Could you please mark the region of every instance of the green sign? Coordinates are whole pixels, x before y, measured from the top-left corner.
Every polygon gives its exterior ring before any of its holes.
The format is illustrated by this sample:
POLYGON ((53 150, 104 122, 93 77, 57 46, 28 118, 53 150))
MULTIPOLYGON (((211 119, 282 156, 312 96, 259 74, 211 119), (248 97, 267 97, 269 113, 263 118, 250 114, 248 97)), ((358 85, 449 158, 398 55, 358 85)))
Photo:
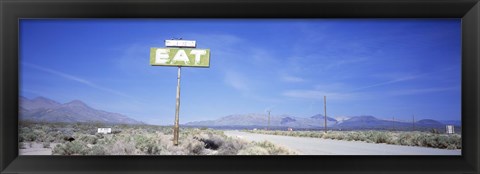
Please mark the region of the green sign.
POLYGON ((177 66, 200 67, 209 67, 210 63, 210 49, 201 49, 179 48, 150 48, 150 65, 157 66, 177 66))

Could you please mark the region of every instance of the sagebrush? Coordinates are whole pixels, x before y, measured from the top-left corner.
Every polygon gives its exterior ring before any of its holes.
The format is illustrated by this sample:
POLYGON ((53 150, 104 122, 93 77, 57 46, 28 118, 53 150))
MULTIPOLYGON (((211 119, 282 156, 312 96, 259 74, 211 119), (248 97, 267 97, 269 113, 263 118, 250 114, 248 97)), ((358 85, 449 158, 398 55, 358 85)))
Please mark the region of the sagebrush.
POLYGON ((361 141, 371 143, 383 143, 396 145, 415 146, 428 147, 446 149, 462 149, 462 139, 460 134, 441 134, 430 132, 410 131, 412 132, 394 131, 378 131, 374 130, 364 131, 329 131, 326 133, 322 131, 275 131, 259 130, 251 131, 249 130, 246 132, 265 134, 289 136, 302 137, 307 137, 328 139, 352 141, 361 141))
POLYGON ((28 148, 24 144, 27 142, 41 142, 44 148, 50 148, 50 143, 56 144, 52 149, 53 155, 288 155, 296 153, 283 147, 279 147, 269 142, 249 142, 241 139, 229 137, 223 134, 223 131, 206 128, 180 128, 179 145, 175 147, 172 142, 173 132, 171 127, 146 125, 100 125, 97 123, 77 123, 73 124, 61 123, 42 123, 24 122, 20 124, 19 133, 19 138, 20 148, 28 148), (102 134, 96 133, 98 127, 102 127, 107 126, 112 127, 112 134, 102 134), (71 138, 75 139, 70 142, 71 138))

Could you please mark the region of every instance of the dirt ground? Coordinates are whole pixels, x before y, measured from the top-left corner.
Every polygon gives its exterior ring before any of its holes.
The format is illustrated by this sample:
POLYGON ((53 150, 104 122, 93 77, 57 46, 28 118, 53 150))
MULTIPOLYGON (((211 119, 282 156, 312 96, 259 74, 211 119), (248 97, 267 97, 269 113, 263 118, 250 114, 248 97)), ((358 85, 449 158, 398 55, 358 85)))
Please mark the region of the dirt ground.
POLYGON ((24 145, 25 149, 19 149, 19 155, 52 155, 52 149, 59 143, 51 143, 49 148, 44 148, 42 143, 32 142, 26 142, 28 143, 24 143, 24 145))

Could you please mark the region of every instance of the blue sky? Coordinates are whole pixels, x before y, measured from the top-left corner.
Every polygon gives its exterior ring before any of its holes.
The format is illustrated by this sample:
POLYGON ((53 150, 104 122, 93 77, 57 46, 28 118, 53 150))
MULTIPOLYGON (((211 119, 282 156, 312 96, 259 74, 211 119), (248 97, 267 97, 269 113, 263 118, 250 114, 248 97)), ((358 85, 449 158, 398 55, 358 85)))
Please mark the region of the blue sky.
POLYGON ((104 19, 88 20, 53 20, 23 19, 20 23, 20 57, 21 95, 29 98, 43 96, 63 103, 78 99, 97 109, 120 113, 151 124, 172 124, 174 119, 177 69, 172 67, 149 66, 149 47, 164 47, 164 40, 176 37, 197 41, 197 48, 211 48, 211 68, 182 68, 180 123, 213 119, 232 114, 263 113, 269 108, 274 115, 285 114, 301 117, 307 117, 323 112, 323 95, 327 96, 327 114, 332 117, 371 115, 385 119, 394 117, 400 120, 410 120, 414 113, 417 119, 426 118, 441 120, 460 120, 461 44, 460 19, 330 19, 248 20, 244 19, 228 20, 163 19, 153 20, 108 20, 104 19))

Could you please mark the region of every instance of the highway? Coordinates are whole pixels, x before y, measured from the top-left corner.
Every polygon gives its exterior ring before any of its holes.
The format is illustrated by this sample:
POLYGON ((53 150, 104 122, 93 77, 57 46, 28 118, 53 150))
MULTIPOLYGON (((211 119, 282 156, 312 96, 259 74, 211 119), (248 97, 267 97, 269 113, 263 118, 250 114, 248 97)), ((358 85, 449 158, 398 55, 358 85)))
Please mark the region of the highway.
POLYGON ((258 134, 238 131, 232 130, 234 131, 223 131, 227 136, 240 138, 249 141, 268 141, 296 152, 302 155, 461 155, 461 150, 455 150, 441 149, 422 147, 381 144, 369 143, 357 141, 348 141, 324 139, 318 138, 298 137, 274 135, 258 134))

